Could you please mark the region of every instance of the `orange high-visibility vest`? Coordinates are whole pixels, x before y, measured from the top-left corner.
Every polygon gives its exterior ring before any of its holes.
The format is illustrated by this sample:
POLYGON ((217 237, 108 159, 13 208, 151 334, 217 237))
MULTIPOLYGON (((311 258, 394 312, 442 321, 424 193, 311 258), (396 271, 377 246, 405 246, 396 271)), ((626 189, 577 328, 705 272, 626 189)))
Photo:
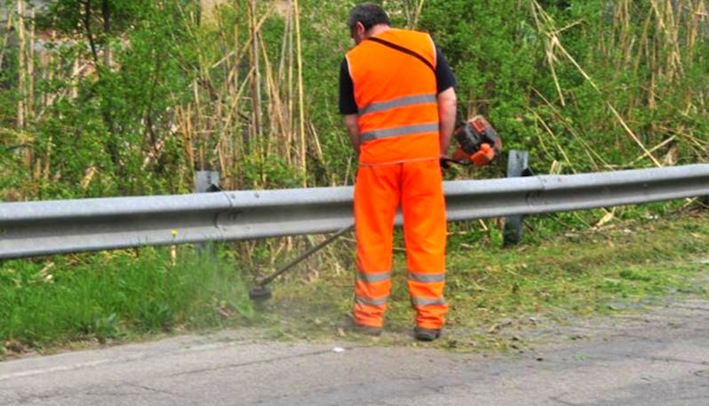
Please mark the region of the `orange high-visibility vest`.
MULTIPOLYGON (((358 110, 358 119, 360 135, 360 164, 381 164, 439 158, 439 118, 437 104, 437 90, 435 74, 427 64, 413 56, 373 41, 365 40, 346 54, 349 71, 354 85, 354 95, 358 110)), ((407 30, 389 29, 376 37, 405 48, 418 54, 435 67, 436 55, 434 43, 428 34, 407 30)))

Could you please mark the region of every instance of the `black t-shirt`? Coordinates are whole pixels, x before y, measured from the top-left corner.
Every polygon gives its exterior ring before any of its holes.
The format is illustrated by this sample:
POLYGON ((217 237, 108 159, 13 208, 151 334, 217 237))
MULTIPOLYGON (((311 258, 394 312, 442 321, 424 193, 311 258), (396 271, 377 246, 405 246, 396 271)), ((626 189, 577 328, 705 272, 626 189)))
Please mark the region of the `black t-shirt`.
MULTIPOLYGON (((339 111, 341 115, 356 114, 358 110, 355 100, 354 93, 354 87, 352 79, 349 72, 349 68, 346 59, 343 58, 340 69, 339 90, 339 111)), ((456 81, 451 69, 439 48, 436 46, 436 67, 435 71, 437 87, 437 93, 440 93, 456 85, 456 81)))

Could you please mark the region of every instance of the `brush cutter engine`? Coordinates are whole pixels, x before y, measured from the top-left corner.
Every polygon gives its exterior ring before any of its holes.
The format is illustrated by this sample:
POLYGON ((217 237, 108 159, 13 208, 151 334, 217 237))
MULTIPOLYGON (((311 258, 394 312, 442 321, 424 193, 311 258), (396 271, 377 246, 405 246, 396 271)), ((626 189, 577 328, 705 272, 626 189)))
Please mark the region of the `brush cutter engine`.
POLYGON ((502 150, 502 142, 496 131, 483 116, 478 115, 466 122, 459 125, 455 130, 453 134, 460 147, 452 154, 452 160, 456 162, 465 164, 470 163, 478 167, 486 165, 500 155, 502 150))

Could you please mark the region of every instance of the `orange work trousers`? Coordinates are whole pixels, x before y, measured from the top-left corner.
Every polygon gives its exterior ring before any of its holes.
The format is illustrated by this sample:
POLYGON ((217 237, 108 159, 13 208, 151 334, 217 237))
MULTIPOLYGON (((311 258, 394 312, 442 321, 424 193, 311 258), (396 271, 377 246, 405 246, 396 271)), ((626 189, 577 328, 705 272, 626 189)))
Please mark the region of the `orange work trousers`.
POLYGON ((441 169, 438 160, 417 161, 373 166, 359 166, 354 192, 354 204, 357 244, 356 263, 355 301, 353 315, 354 321, 361 325, 381 327, 391 288, 393 232, 397 209, 401 207, 404 221, 403 225, 407 258, 408 286, 412 304, 416 312, 416 325, 421 328, 438 329, 442 327, 448 307, 443 297, 445 282, 445 251, 447 228, 441 169))

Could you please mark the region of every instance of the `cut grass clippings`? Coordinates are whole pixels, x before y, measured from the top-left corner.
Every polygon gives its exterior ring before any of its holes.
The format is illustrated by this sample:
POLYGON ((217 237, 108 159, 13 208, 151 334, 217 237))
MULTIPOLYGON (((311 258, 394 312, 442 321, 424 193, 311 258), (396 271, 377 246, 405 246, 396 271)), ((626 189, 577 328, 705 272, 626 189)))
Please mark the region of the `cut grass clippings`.
MULTIPOLYGON (((598 230, 576 232, 552 237, 533 245, 522 244, 511 248, 499 248, 481 245, 479 250, 467 244, 457 245, 455 236, 450 239, 447 252, 447 298, 450 308, 443 338, 431 345, 438 347, 477 351, 520 347, 520 332, 532 330, 581 318, 641 310, 666 300, 691 295, 707 296, 709 289, 709 266, 703 259, 709 258, 709 212, 700 209, 658 219, 638 221, 614 221, 598 230)), ((281 335, 298 338, 327 339, 336 334, 348 339, 367 342, 366 338, 351 335, 338 328, 351 309, 352 297, 352 274, 334 275, 322 271, 320 280, 309 284, 293 281, 286 284, 275 283, 274 311, 281 316, 281 335)), ((418 345, 411 338, 414 314, 409 302, 404 270, 405 256, 397 251, 393 286, 385 323, 385 333, 378 343, 397 345, 418 345)))

